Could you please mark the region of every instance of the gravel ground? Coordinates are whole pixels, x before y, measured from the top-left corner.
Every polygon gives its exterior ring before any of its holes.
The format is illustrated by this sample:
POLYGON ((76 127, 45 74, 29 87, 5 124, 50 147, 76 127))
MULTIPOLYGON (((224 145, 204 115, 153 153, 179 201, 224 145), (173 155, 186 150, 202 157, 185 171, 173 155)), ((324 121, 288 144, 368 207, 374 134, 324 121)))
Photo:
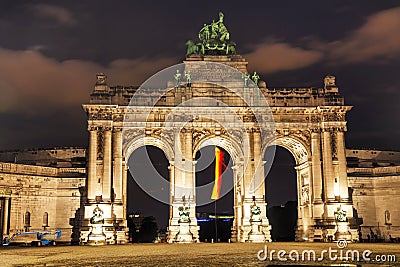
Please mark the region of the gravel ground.
MULTIPOLYGON (((288 265, 297 266, 301 265, 328 266, 339 266, 340 262, 346 264, 341 266, 357 266, 356 262, 328 261, 327 253, 324 261, 317 262, 307 261, 294 262, 290 260, 285 262, 277 260, 277 252, 275 252, 273 261, 268 260, 264 261, 257 260, 257 251, 264 249, 265 244, 268 248, 268 254, 273 250, 284 250, 288 253, 292 250, 297 250, 301 254, 303 250, 315 250, 318 258, 322 250, 330 248, 338 250, 335 243, 283 243, 275 242, 264 244, 223 243, 177 244, 140 244, 97 246, 67 246, 45 247, 6 247, 0 248, 0 266, 67 266, 71 267, 78 266, 261 266, 288 265)), ((373 252, 370 257, 374 259, 377 254, 396 256, 396 262, 387 262, 383 265, 372 262, 360 262, 358 266, 400 266, 400 244, 366 244, 354 243, 343 249, 344 254, 347 250, 358 250, 360 254, 367 249, 373 252)))

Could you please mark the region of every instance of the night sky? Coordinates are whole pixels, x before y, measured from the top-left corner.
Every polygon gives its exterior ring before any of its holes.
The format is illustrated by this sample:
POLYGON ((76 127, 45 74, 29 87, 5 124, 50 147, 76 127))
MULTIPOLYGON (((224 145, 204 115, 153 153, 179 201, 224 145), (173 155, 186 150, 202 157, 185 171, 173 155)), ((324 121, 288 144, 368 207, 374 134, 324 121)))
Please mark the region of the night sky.
POLYGON ((87 146, 86 116, 80 104, 87 103, 94 84, 96 72, 106 72, 109 85, 139 85, 153 74, 166 67, 183 62, 186 51, 185 43, 189 39, 195 39, 202 25, 217 19, 219 10, 225 13, 224 22, 230 32, 231 40, 237 42, 237 51, 249 61, 249 72, 257 71, 270 88, 283 87, 322 86, 324 75, 336 75, 338 85, 347 105, 355 106, 348 114, 348 131, 346 138, 347 148, 371 148, 391 150, 400 150, 400 74, 400 1, 345 1, 341 0, 327 1, 314 0, 306 1, 88 1, 25 1, 3 0, 0 4, 0 150, 9 149, 70 146, 87 146))
POLYGON ((347 148, 400 149, 400 119, 398 102, 400 98, 400 6, 399 1, 236 1, 56 1, 24 1, 2 0, 0 7, 0 149, 64 146, 87 146, 86 116, 80 105, 87 102, 95 80, 95 74, 102 71, 108 75, 109 84, 139 85, 148 77, 165 67, 182 62, 186 52, 185 42, 196 37, 202 25, 218 18, 218 12, 223 11, 231 39, 237 43, 237 51, 248 59, 250 71, 258 71, 269 87, 312 86, 322 86, 323 77, 327 74, 334 75, 347 104, 355 106, 348 116, 347 148))

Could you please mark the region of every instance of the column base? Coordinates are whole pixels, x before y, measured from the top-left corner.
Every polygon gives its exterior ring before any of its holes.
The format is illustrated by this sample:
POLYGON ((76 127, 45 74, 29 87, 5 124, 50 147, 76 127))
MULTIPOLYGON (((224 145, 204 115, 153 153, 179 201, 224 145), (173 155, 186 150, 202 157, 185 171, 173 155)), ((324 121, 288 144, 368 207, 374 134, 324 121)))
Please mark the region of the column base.
POLYGON ((350 223, 346 222, 337 222, 337 230, 334 235, 335 236, 335 240, 342 240, 351 241, 352 239, 352 235, 350 231, 350 223))
POLYGON ((266 236, 265 234, 262 230, 263 227, 262 226, 261 221, 257 221, 259 222, 251 222, 251 229, 248 236, 248 242, 257 243, 262 243, 268 241, 266 240, 266 236))
POLYGON ((309 241, 320 242, 332 242, 336 240, 343 239, 347 241, 358 241, 359 237, 358 234, 358 230, 348 222, 344 222, 341 225, 341 222, 336 222, 334 218, 327 218, 323 219, 314 219, 315 223, 312 227, 311 225, 309 241), (336 224, 340 223, 340 227, 336 224))
POLYGON ((179 220, 171 220, 171 222, 175 222, 172 226, 170 222, 170 226, 168 228, 168 235, 167 242, 170 243, 198 243, 199 241, 199 236, 198 232, 200 227, 192 222, 176 222, 179 220))
POLYGON ((190 230, 190 226, 189 222, 184 222, 186 223, 181 222, 179 227, 179 231, 176 236, 176 243, 192 243, 194 242, 193 237, 193 235, 190 230))
POLYGON ((88 236, 88 239, 87 244, 90 245, 105 245, 106 243, 106 236, 103 230, 103 224, 98 224, 100 225, 95 225, 91 226, 91 231, 88 236))
MULTIPOLYGON (((237 238, 238 236, 237 242, 250 242, 257 243, 270 242, 272 241, 270 232, 271 228, 271 227, 267 218, 263 218, 262 221, 258 221, 256 222, 254 221, 249 224, 240 226, 240 229, 237 230, 238 233, 237 238)), ((251 220, 247 219, 243 220, 248 222, 251 220)))
POLYGON ((115 244, 124 244, 128 242, 128 238, 127 231, 128 233, 127 222, 124 216, 124 211, 122 203, 89 203, 89 202, 85 204, 84 210, 85 212, 84 219, 80 228, 80 236, 79 243, 82 244, 96 245, 115 244), (104 218, 101 222, 97 223, 92 223, 91 218, 93 215, 93 211, 96 207, 100 208, 104 213, 104 218))
MULTIPOLYGON (((123 230, 113 231, 107 230, 109 231, 103 230, 102 234, 94 233, 91 231, 85 230, 81 230, 80 244, 83 245, 101 245, 120 244, 124 244, 128 243, 127 231, 123 230)), ((108 228, 103 226, 103 229, 107 229, 108 228)))

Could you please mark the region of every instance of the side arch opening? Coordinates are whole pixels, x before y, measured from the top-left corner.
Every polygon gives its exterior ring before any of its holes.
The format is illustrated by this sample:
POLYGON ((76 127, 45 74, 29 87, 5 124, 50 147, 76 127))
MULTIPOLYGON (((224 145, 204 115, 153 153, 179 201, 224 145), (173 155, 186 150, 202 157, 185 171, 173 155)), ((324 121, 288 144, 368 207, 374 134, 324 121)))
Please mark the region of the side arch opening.
POLYGON ((166 232, 170 215, 170 209, 169 205, 170 191, 169 180, 170 182, 169 166, 169 162, 164 152, 159 148, 152 145, 145 145, 137 148, 131 153, 127 161, 129 169, 127 179, 127 205, 126 212, 129 231, 129 242, 153 242, 159 237, 166 238, 166 232), (160 199, 164 200, 161 203, 160 199))

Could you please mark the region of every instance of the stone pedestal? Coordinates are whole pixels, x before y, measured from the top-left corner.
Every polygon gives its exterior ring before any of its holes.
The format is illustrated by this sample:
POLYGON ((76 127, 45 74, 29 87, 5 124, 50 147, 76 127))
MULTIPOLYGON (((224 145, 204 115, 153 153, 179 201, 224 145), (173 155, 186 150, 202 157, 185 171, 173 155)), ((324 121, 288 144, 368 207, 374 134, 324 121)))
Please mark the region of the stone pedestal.
POLYGON ((337 222, 337 230, 335 233, 335 240, 341 240, 339 239, 350 241, 352 240, 352 235, 350 231, 350 226, 349 222, 337 222))
POLYGON ((177 235, 176 236, 176 242, 179 243, 192 243, 194 242, 193 237, 193 235, 190 230, 190 222, 180 222, 179 227, 179 231, 177 235))
POLYGON ((248 241, 250 242, 257 243, 261 243, 266 241, 264 232, 260 229, 262 229, 262 222, 260 221, 252 221, 251 224, 251 229, 249 233, 249 237, 248 241))
POLYGON ((88 236, 88 244, 91 245, 105 245, 106 243, 106 236, 103 230, 103 224, 93 224, 92 227, 90 234, 88 236))

